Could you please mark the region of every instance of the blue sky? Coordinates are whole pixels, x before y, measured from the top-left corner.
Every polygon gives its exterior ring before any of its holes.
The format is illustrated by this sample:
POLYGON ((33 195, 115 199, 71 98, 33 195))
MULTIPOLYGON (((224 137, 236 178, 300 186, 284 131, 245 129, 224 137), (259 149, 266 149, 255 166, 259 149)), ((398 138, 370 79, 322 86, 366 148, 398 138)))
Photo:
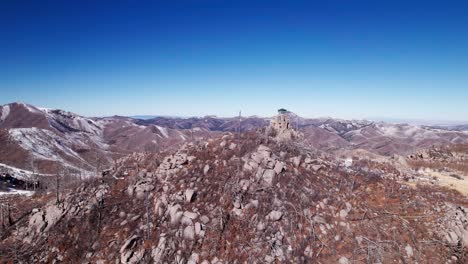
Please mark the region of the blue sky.
POLYGON ((0 6, 0 104, 19 101, 45 107, 66 109, 87 116, 154 114, 190 116, 214 114, 221 116, 234 116, 241 109, 245 115, 271 116, 279 107, 285 107, 305 117, 328 116, 346 118, 379 117, 436 120, 468 120, 468 1, 413 2, 405 1, 255 1, 183 1, 1 1, 0 6))

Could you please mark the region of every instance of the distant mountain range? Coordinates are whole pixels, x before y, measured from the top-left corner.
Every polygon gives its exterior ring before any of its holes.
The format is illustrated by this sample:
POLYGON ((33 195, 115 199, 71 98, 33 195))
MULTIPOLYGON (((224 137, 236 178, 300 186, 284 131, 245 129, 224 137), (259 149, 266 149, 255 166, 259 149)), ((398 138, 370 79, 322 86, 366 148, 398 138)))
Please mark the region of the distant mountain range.
MULTIPOLYGON (((100 118, 86 117, 62 110, 41 108, 22 103, 11 103, 0 107, 0 163, 25 170, 51 173, 57 170, 58 165, 83 174, 91 174, 98 167, 102 169, 107 166, 116 158, 134 152, 170 150, 184 143, 213 137, 222 133, 238 131, 239 125, 239 117, 221 118, 213 116, 182 118, 178 117, 142 116, 133 118, 117 116, 100 118)), ((291 114, 291 122, 304 136, 304 143, 322 150, 335 151, 346 149, 363 149, 383 155, 406 154, 420 148, 443 144, 468 143, 468 125, 446 126, 421 126, 406 124, 396 124, 358 120, 344 120, 329 118, 308 119, 291 114)), ((243 118, 240 126, 242 131, 259 129, 268 125, 270 118, 254 117, 243 118)))

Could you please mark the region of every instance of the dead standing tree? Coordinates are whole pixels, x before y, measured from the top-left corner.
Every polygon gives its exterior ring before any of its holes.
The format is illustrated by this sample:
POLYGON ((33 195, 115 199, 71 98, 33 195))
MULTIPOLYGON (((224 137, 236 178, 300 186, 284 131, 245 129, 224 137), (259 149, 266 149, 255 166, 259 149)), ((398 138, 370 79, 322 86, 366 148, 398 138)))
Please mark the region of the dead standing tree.
POLYGON ((96 177, 98 177, 101 170, 101 158, 98 152, 96 150, 96 158, 95 160, 96 164, 95 168, 96 170, 96 177))
POLYGON ((60 173, 57 172, 55 175, 54 180, 55 178, 55 185, 56 201, 57 206, 60 202, 60 196, 59 198, 60 190, 60 173))

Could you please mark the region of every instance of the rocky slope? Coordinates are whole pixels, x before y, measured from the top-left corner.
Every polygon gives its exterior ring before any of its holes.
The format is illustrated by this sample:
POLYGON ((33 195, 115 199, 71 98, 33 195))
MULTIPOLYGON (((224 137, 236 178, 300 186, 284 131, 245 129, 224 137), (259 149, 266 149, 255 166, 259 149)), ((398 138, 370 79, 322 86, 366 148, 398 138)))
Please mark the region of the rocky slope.
POLYGON ((53 193, 33 196, 27 200, 21 200, 22 208, 14 207, 15 200, 10 201, 13 208, 12 221, 3 228, 0 249, 1 260, 19 263, 204 263, 466 263, 468 256, 468 199, 456 192, 440 187, 408 181, 413 172, 396 161, 387 160, 380 162, 368 158, 344 160, 329 153, 311 147, 300 138, 280 142, 262 132, 247 132, 240 139, 229 133, 204 141, 185 144, 176 150, 156 153, 135 153, 118 160, 103 178, 86 181, 71 189, 61 191, 58 197, 53 193))

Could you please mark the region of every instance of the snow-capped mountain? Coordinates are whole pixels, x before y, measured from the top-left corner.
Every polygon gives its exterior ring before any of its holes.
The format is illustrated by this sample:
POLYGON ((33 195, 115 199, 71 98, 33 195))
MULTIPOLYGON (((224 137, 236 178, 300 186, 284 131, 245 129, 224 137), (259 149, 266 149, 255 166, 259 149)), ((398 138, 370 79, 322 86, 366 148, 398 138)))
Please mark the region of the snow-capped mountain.
POLYGON ((133 152, 148 151, 155 151, 161 148, 171 148, 188 140, 209 136, 205 129, 194 129, 190 130, 174 129, 156 125, 138 125, 135 119, 120 117, 98 118, 88 118, 62 110, 40 108, 22 103, 13 103, 6 105, 0 106, 0 143, 2 147, 0 154, 0 162, 24 169, 33 169, 46 173, 51 173, 57 170, 57 165, 63 166, 69 169, 83 171, 90 173, 94 172, 96 167, 103 168, 112 162, 113 158, 133 152))

